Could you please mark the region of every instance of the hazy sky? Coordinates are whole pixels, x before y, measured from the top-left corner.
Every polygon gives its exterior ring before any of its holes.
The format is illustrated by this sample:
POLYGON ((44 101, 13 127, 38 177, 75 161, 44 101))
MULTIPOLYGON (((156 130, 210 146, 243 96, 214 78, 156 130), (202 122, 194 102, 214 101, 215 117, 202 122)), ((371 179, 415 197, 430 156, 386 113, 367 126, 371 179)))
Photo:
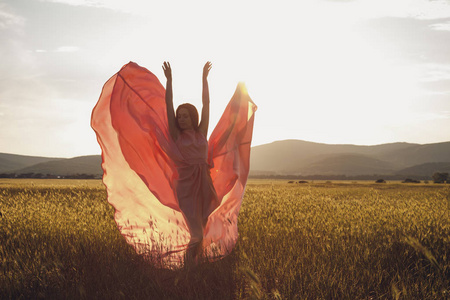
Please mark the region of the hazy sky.
POLYGON ((256 114, 253 146, 285 139, 298 139, 328 143, 371 145, 392 142, 432 143, 450 141, 450 1, 404 0, 379 0, 329 1, 319 0, 233 1, 45 0, 0 0, 0 152, 31 155, 68 157, 101 153, 89 123, 91 112, 99 97, 103 84, 127 62, 132 61, 151 70, 165 84, 165 79, 161 67, 163 60, 170 61, 173 69, 175 105, 190 102, 201 108, 201 70, 208 59, 214 64, 209 76, 211 99, 211 132, 240 80, 245 82, 252 98, 259 108, 256 114))

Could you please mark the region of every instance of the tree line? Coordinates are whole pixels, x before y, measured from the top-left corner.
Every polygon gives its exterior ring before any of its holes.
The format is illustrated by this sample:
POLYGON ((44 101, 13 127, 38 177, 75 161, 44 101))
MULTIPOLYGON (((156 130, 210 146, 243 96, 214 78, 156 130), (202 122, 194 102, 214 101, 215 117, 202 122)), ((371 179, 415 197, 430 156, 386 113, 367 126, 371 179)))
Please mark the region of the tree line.
MULTIPOLYGON (((373 175, 358 175, 354 176, 340 175, 313 175, 309 176, 293 175, 249 175, 249 178, 260 179, 284 179, 293 180, 298 179, 303 180, 307 179, 308 180, 402 180, 406 182, 416 182, 420 180, 428 180, 432 179, 434 183, 450 183, 449 173, 445 172, 435 172, 431 177, 423 176, 409 176, 405 179, 405 175, 392 175, 384 176, 375 174, 373 175)), ((95 174, 84 174, 60 175, 36 173, 24 173, 20 174, 12 173, 0 173, 0 178, 26 178, 49 179, 101 179, 103 175, 95 174)))
POLYGON ((89 174, 82 173, 82 174, 60 175, 49 174, 35 173, 23 173, 19 174, 13 173, 0 173, 0 178, 23 178, 44 179, 101 179, 102 177, 101 175, 89 174))
POLYGON ((431 176, 409 175, 382 175, 378 174, 368 175, 354 175, 350 176, 346 175, 285 175, 265 174, 261 174, 255 175, 249 174, 249 178, 256 179, 274 179, 297 180, 352 180, 356 181, 363 180, 389 180, 394 181, 401 180, 407 182, 420 182, 420 180, 428 181, 429 180, 433 180, 434 183, 450 183, 449 173, 436 172, 431 176))

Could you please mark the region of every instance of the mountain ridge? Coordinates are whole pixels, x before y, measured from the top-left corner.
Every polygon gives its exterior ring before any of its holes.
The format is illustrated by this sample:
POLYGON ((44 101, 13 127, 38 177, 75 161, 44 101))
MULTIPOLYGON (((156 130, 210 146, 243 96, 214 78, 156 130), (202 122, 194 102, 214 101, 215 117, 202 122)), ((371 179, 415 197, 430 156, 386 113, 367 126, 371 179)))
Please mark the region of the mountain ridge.
POLYGON ((0 173, 9 172, 36 164, 56 160, 64 160, 65 158, 48 157, 38 156, 31 156, 15 154, 7 153, 0 153, 0 173))
MULTIPOLYGON (((339 175, 351 176, 370 175, 414 175, 432 177, 432 170, 445 171, 450 169, 450 142, 445 142, 426 144, 419 144, 402 142, 373 145, 329 144, 289 139, 252 147, 250 159, 250 174, 274 176, 283 175, 299 175, 303 176, 314 175, 334 176, 339 175)), ((60 158, 18 155, 5 153, 0 153, 0 173, 5 174, 9 173, 18 174, 46 174, 58 176, 72 176, 78 174, 89 174, 100 177, 103 172, 101 166, 101 155, 88 155, 70 158, 60 158)))
MULTIPOLYGON (((427 163, 443 163, 450 162, 450 142, 444 142, 428 144, 418 144, 401 142, 375 145, 371 146, 344 144, 329 144, 310 142, 299 140, 286 140, 253 147, 250 159, 251 170, 260 174, 264 173, 284 175, 315 175, 319 174, 338 175, 365 175, 380 174, 393 175, 400 170, 427 163), (362 170, 342 170, 342 164, 333 166, 330 162, 331 157, 335 157, 335 162, 339 160, 345 160, 343 156, 355 155, 360 158, 367 157, 361 160, 361 164, 371 163, 373 167, 362 170), (375 167, 374 162, 370 163, 369 160, 378 160, 383 167, 375 167)), ((417 174, 423 176, 432 174, 417 174)), ((347 165, 354 162, 348 161, 347 165)))

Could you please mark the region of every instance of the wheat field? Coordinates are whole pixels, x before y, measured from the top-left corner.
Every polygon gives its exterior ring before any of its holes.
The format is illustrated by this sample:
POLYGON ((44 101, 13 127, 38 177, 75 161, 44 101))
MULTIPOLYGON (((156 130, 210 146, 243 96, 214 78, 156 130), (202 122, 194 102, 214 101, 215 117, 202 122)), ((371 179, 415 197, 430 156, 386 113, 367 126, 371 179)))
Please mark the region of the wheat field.
POLYGON ((220 261, 177 271, 157 269, 135 253, 118 232, 113 217, 114 210, 106 201, 106 192, 100 180, 23 180, 1 179, 0 187, 0 299, 7 299, 445 299, 449 298, 450 258, 450 185, 355 182, 312 182, 304 184, 289 184, 285 181, 249 180, 238 222, 240 236, 236 247, 230 255, 220 261))

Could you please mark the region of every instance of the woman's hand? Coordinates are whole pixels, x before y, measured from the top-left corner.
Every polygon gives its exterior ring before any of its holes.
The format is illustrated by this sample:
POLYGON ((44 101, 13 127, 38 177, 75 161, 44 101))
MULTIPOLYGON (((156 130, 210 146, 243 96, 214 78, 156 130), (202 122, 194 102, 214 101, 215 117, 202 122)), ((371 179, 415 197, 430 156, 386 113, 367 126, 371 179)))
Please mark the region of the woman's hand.
POLYGON ((167 115, 169 130, 171 136, 174 142, 178 139, 179 132, 176 125, 175 114, 173 106, 173 102, 172 79, 172 75, 170 63, 165 61, 162 67, 164 71, 165 77, 167 78, 166 83, 165 98, 167 115))
POLYGON ((212 67, 211 61, 210 63, 209 61, 205 63, 203 70, 203 80, 206 80, 210 70, 212 67))
POLYGON ((170 63, 165 61, 163 64, 162 68, 163 68, 164 73, 167 80, 172 80, 172 72, 171 68, 170 63))

